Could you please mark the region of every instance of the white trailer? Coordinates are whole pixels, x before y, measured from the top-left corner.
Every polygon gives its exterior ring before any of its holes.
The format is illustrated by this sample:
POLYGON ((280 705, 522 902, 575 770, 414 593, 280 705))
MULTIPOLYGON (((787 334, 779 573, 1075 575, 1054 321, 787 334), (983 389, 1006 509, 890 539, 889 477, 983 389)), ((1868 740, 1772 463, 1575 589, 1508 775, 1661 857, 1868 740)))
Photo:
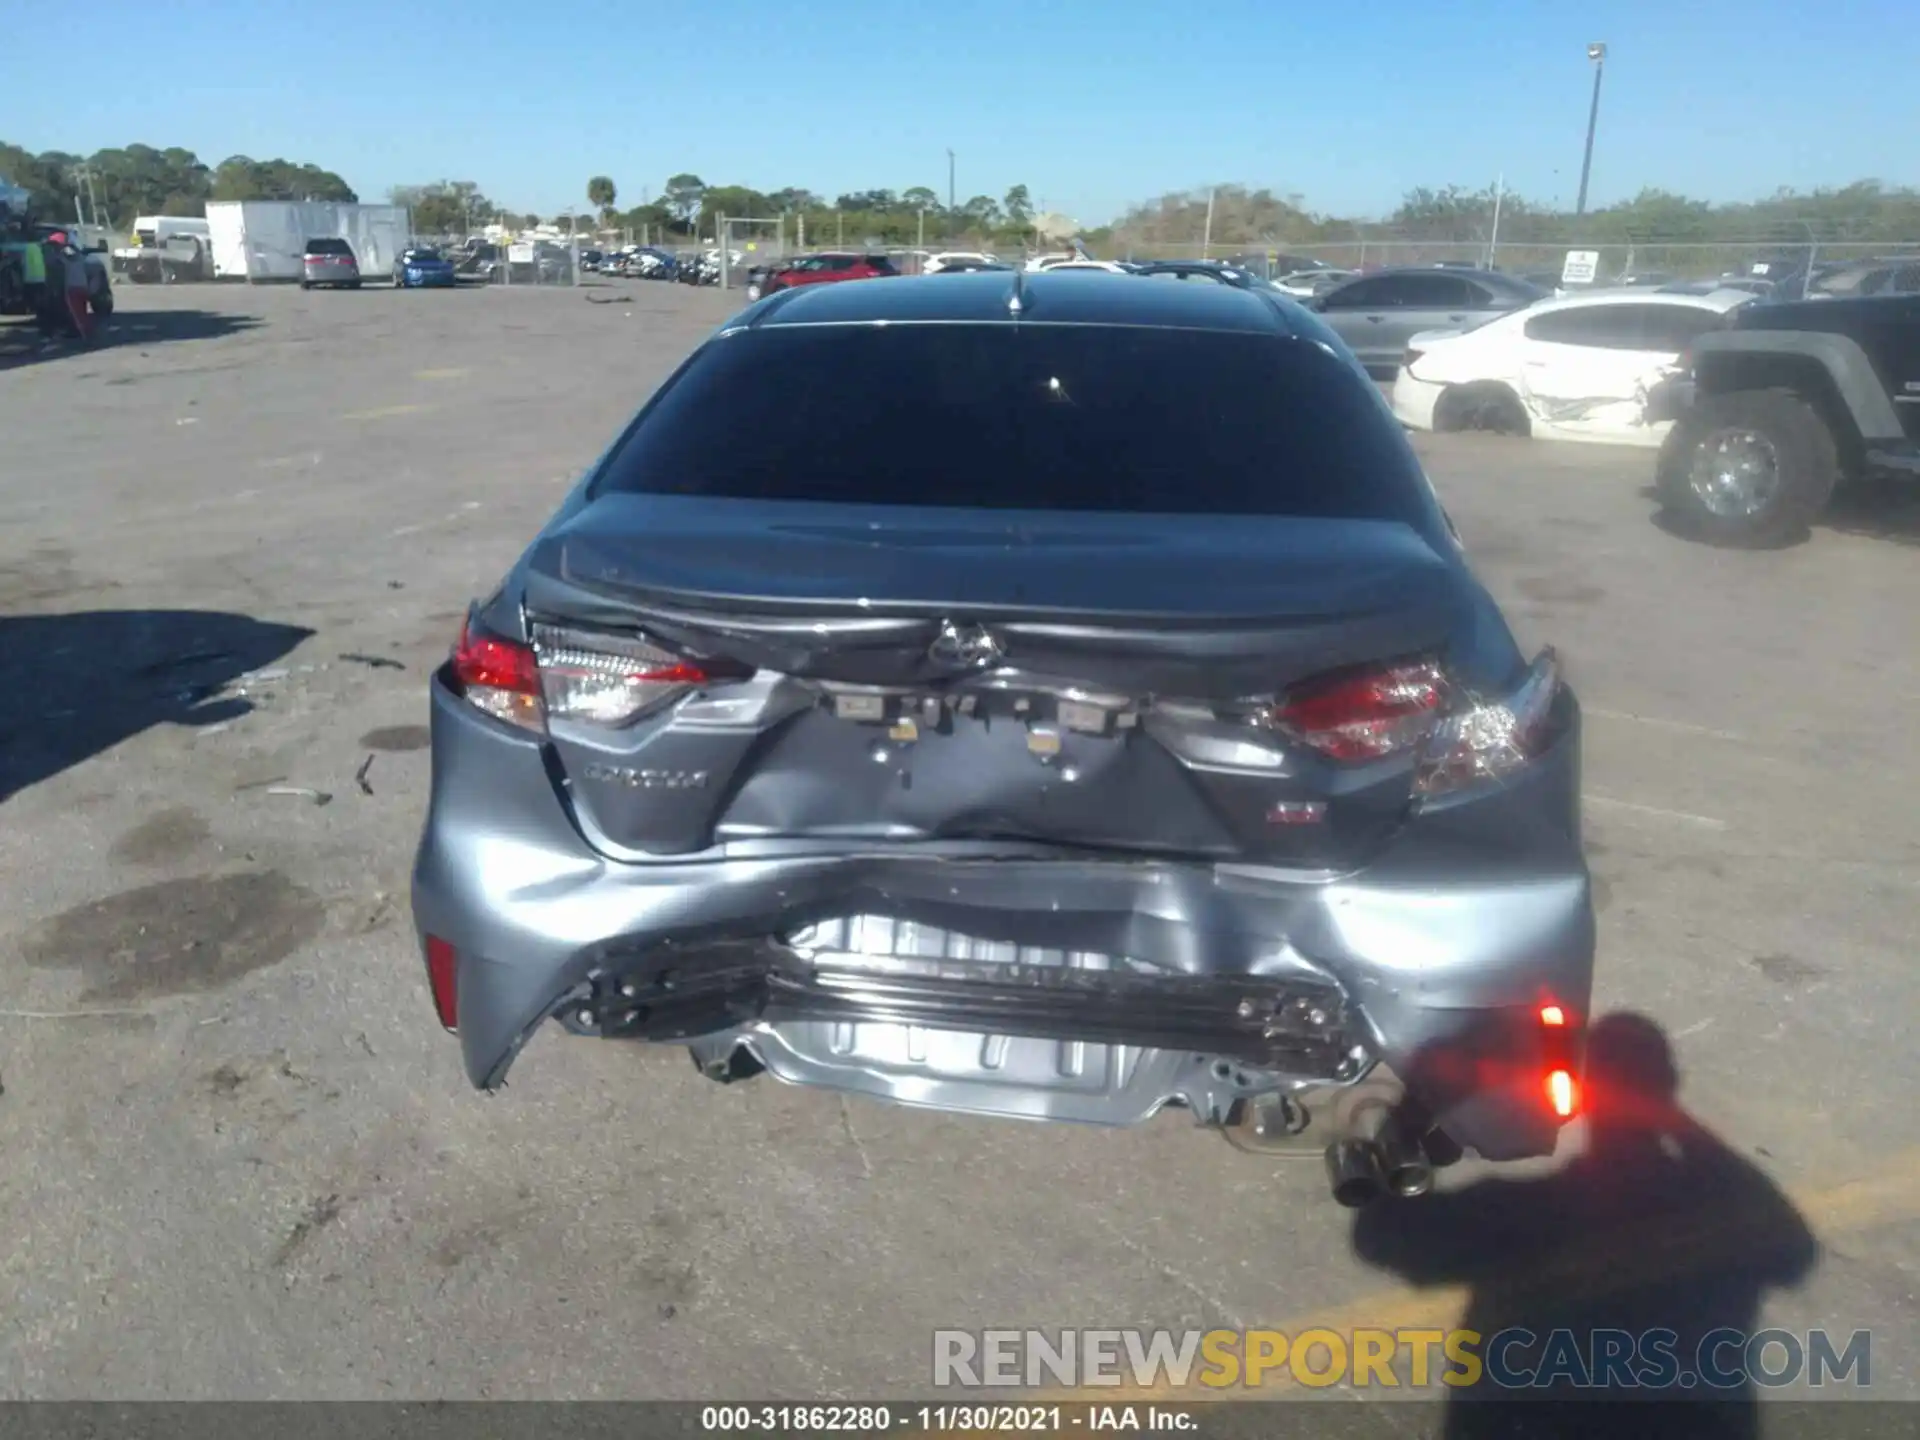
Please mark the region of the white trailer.
POLYGON ((372 279, 389 277, 411 237, 410 212, 406 206, 284 201, 215 201, 205 206, 211 231, 214 269, 217 278, 243 278, 249 281, 298 281, 302 274, 302 258, 308 239, 344 238, 352 248, 361 276, 372 279))

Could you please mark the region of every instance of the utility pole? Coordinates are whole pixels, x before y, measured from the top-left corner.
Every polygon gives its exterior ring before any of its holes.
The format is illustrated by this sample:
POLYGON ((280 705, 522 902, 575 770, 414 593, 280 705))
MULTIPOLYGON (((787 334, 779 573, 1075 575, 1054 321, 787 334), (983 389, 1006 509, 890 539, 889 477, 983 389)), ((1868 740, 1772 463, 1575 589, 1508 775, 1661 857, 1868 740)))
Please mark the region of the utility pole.
POLYGON ((1214 215, 1216 190, 1210 187, 1203 234, 1202 259, 1209 258, 1210 246, 1214 215))
POLYGON ((1494 269, 1497 252, 1498 237, 1504 191, 1504 176, 1502 171, 1496 182, 1495 202, 1485 264, 1487 269, 1494 269))
POLYGON ((952 148, 948 148, 946 153, 949 161, 949 211, 955 210, 956 206, 955 165, 955 153, 952 148))
POLYGON ((1576 216, 1583 216, 1586 208, 1589 180, 1607 46, 1603 43, 1590 43, 1587 47, 1587 56, 1594 65, 1594 79, 1581 175, 1576 205, 1576 216))

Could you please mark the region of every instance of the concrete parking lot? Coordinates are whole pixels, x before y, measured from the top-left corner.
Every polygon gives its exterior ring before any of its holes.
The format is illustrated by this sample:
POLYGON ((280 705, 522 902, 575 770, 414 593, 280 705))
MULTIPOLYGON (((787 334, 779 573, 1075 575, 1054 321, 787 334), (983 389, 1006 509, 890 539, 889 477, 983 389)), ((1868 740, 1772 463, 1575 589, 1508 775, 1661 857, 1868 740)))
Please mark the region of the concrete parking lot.
MULTIPOLYGON (((1364 1262, 1316 1164, 1249 1157, 1177 1115, 1118 1134, 941 1118, 759 1082, 723 1088, 700 1078, 681 1051, 538 1037, 498 1096, 473 1094, 432 1018, 409 926, 405 882, 427 786, 424 686, 474 593, 495 580, 579 470, 728 306, 715 293, 641 283, 576 290, 302 293, 293 288, 123 288, 107 345, 0 370, 0 1042, 0 1397, 864 1397, 924 1394, 936 1327, 1443 1325, 1459 1314, 1473 1267, 1364 1262)), ((1652 524, 1647 454, 1463 436, 1421 440, 1428 467, 1479 566, 1527 641, 1561 646, 1587 706, 1586 818, 1601 907, 1600 1009, 1643 1011, 1669 1036, 1692 1117, 1790 1204, 1818 1242, 1817 1258, 1753 1281, 1761 1320, 1793 1329, 1873 1330, 1873 1391, 1920 1397, 1913 1350, 1920 1255, 1920 1067, 1911 1033, 1920 1004, 1918 529, 1868 513, 1781 554, 1724 554, 1681 543, 1652 524)), ((1598 1228, 1563 1280, 1571 1288, 1619 1284, 1619 1247, 1598 1228)), ((1660 1263, 1680 1292, 1711 1246, 1695 1237, 1660 1263)))

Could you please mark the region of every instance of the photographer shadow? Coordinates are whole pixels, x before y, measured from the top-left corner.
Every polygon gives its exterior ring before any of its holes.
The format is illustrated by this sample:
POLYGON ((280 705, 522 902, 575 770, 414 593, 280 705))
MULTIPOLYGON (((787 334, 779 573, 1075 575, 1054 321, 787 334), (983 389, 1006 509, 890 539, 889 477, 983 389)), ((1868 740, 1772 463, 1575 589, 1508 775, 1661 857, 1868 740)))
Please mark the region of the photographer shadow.
POLYGON ((1760 1434, 1759 1408, 1737 1344, 1702 1345, 1715 1331, 1755 1332, 1766 1293, 1799 1284, 1818 1258, 1815 1238, 1790 1201, 1762 1172, 1725 1145, 1678 1104, 1678 1071, 1664 1032, 1644 1015, 1618 1012, 1600 1019, 1588 1033, 1585 1151, 1542 1178, 1481 1180, 1462 1189, 1359 1211, 1352 1236, 1359 1257, 1418 1286, 1465 1285, 1471 1292, 1461 1327, 1478 1334, 1483 1370, 1474 1383, 1447 1389, 1443 1434, 1453 1440, 1542 1435, 1750 1437, 1760 1434))

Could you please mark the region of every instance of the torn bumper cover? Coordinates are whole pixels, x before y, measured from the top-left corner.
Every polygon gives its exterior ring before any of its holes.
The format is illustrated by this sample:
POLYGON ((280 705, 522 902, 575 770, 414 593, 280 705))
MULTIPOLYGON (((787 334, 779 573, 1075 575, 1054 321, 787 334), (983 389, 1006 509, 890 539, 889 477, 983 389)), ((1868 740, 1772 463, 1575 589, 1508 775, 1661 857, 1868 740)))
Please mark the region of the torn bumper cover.
POLYGON ((435 785, 413 880, 416 927, 454 952, 458 1032, 470 1081, 495 1088, 531 1034, 551 1017, 580 1034, 695 1042, 696 1054, 721 1057, 742 1046, 779 1078, 953 1111, 1129 1125, 1176 1104, 1217 1121, 1238 1098, 1351 1084, 1385 1066, 1453 1139, 1493 1160, 1549 1153, 1559 1125, 1540 1097, 1532 1018, 1544 1002, 1587 1015, 1594 945, 1590 888, 1577 837, 1542 826, 1543 813, 1577 816, 1577 730, 1502 796, 1476 798, 1472 825, 1452 825, 1445 805, 1417 815, 1365 869, 1333 876, 1250 866, 1086 854, 1049 845, 976 841, 895 845, 763 840, 647 864, 615 862, 593 851, 568 813, 540 745, 475 715, 435 685, 435 785), (1488 850, 1488 805, 1511 809, 1510 846, 1488 850))

